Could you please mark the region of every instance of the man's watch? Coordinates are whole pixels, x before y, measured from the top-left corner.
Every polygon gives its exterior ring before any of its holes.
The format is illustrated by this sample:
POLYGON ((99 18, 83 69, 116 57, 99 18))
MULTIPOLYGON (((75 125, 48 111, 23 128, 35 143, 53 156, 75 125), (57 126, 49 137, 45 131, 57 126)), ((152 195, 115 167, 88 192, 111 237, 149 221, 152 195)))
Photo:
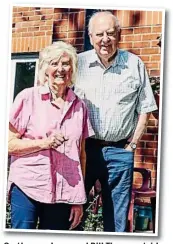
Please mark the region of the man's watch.
POLYGON ((137 148, 137 144, 132 142, 129 144, 133 151, 134 150, 137 148))

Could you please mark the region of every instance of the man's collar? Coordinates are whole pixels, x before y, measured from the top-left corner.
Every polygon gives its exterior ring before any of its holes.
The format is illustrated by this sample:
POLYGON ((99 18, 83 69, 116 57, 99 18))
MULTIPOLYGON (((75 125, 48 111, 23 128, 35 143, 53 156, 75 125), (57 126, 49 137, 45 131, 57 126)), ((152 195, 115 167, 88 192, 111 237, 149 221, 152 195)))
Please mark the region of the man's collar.
MULTIPOLYGON (((117 53, 112 64, 110 65, 114 67, 118 65, 121 66, 125 66, 128 60, 128 52, 124 50, 119 50, 121 49, 117 48, 117 53)), ((93 52, 89 59, 89 67, 94 67, 98 65, 102 65, 100 60, 95 50, 93 48, 93 52)))

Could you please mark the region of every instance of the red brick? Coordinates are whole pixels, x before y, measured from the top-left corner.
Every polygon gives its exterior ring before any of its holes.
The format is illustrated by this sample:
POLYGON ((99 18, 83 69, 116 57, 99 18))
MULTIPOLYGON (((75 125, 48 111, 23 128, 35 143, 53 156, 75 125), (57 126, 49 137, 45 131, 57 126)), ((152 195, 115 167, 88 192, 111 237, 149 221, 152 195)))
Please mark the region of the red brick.
POLYGON ((52 8, 42 8, 39 10, 42 15, 49 14, 53 14, 54 13, 54 9, 52 8))
POLYGON ((145 142, 141 141, 139 141, 137 145, 137 148, 141 148, 145 147, 145 142))
MULTIPOLYGON (((61 20, 62 18, 62 14, 60 13, 54 13, 54 17, 53 15, 54 20, 61 20)), ((65 19, 65 18, 64 17, 64 19, 65 19)))
POLYGON ((48 30, 52 30, 52 26, 40 26, 40 31, 48 30))
POLYGON ((12 41, 12 45, 11 48, 12 46, 11 53, 12 53, 16 52, 16 38, 13 38, 12 41))
POLYGON ((146 142, 146 147, 149 148, 157 148, 158 146, 158 142, 153 142, 155 141, 151 142, 146 142))
POLYGON ((67 33, 65 32, 63 33, 58 33, 54 34, 54 37, 58 39, 62 39, 67 38, 67 33))
POLYGON ((18 22, 16 23, 15 24, 15 28, 22 28, 23 26, 22 27, 23 22, 18 22))
POLYGON ((143 149, 136 149, 136 155, 143 155, 146 156, 144 155, 153 156, 155 155, 155 150, 153 149, 147 149, 141 148, 143 149))
POLYGON ((55 9, 51 8, 46 10, 46 14, 53 14, 54 12, 54 10, 55 9))
POLYGON ((137 167, 142 168, 146 168, 152 170, 153 168, 153 164, 151 163, 137 163, 137 167))
POLYGON ((124 36, 124 41, 141 41, 141 37, 143 36, 139 35, 126 35, 128 36, 124 36))
POLYGON ((151 33, 151 27, 142 27, 138 28, 134 28, 134 34, 147 33, 151 33))
POLYGON ((45 36, 45 32, 43 31, 36 31, 38 32, 34 32, 34 36, 45 36))
POLYGON ((154 135, 152 134, 145 133, 140 140, 143 141, 149 141, 154 140, 154 135))
POLYGON ((12 12, 18 12, 18 9, 15 5, 12 9, 12 12))
POLYGON ((12 37, 14 38, 17 37, 21 37, 22 35, 22 33, 18 33, 14 32, 16 33, 12 33, 12 37))
POLYGON ((69 38, 78 38, 76 37, 80 38, 84 37, 84 32, 69 32, 68 35, 69 38))
POLYGON ((25 21, 27 22, 22 22, 22 27, 28 27, 36 25, 35 24, 35 22, 33 21, 25 21))
POLYGON ((74 16, 75 14, 74 13, 70 13, 69 16, 69 20, 68 27, 69 31, 76 31, 74 24, 74 16))
POLYGON ((20 12, 13 12, 13 17, 22 17, 22 13, 20 12))
POLYGON ((162 31, 162 26, 153 26, 152 28, 152 32, 155 33, 159 33, 159 35, 162 31))
POLYGON ((29 19, 31 21, 36 21, 41 19, 41 17, 39 16, 30 16, 29 19))
POLYGON ((21 38, 21 52, 26 52, 25 48, 26 44, 26 38, 21 38))
POLYGON ((129 10, 125 10, 124 13, 124 17, 123 22, 124 20, 123 25, 123 26, 128 27, 130 23, 129 24, 130 18, 130 11, 129 10))
POLYGON ((49 35, 53 35, 53 31, 51 30, 52 31, 47 31, 44 33, 48 36, 49 35))
POLYGON ((142 60, 143 61, 145 62, 150 60, 150 56, 146 55, 139 55, 139 56, 142 60))
POLYGON ((141 22, 140 20, 141 25, 146 25, 147 17, 147 11, 141 11, 141 22))
POLYGON ((62 19, 68 19, 69 15, 68 13, 62 13, 62 19))
POLYGON ((28 29, 26 28, 15 28, 15 31, 18 32, 27 32, 28 29))
POLYGON ((54 23, 56 27, 61 26, 67 26, 68 24, 68 20, 56 20, 58 21, 54 21, 54 23))
POLYGON ((153 11, 153 24, 159 24, 159 12, 157 11, 153 11))
POLYGON ((159 24, 162 24, 162 12, 160 10, 159 15, 159 24))
POLYGON ((124 43, 119 43, 119 47, 123 49, 132 48, 132 42, 128 42, 124 43))
POLYGON ((155 55, 152 55, 151 57, 151 61, 160 61, 161 59, 161 55, 159 54, 155 55))
POLYGON ((54 11, 54 13, 63 13, 68 12, 69 9, 67 8, 55 8, 54 11))
POLYGON ((34 14, 34 11, 26 11, 28 12, 23 12, 22 15, 25 16, 34 16, 35 12, 34 14))
POLYGON ((44 21, 41 22, 43 26, 44 25, 53 25, 53 18, 52 20, 48 20, 44 21))
POLYGON ((18 12, 22 12, 25 11, 23 12, 28 11, 31 9, 28 7, 18 7, 17 11, 18 9, 18 12))
POLYGON ((143 33, 142 38, 143 41, 148 40, 157 40, 158 34, 144 34, 143 33))
POLYGON ((23 17, 15 17, 15 23, 19 22, 23 22, 23 17))
POLYGON ((134 161, 137 162, 144 162, 144 156, 142 155, 135 155, 134 157, 134 161))
POLYGON ((129 28, 131 27, 127 28, 122 28, 121 30, 121 34, 124 35, 129 34, 133 34, 133 28, 129 28))
POLYGON ((147 63, 146 65, 147 69, 152 69, 150 68, 154 69, 158 69, 159 67, 159 63, 157 62, 153 62, 155 63, 147 63))
POLYGON ((157 157, 153 156, 144 156, 144 162, 147 163, 151 163, 156 164, 157 162, 157 157))
POLYGON ((24 32, 23 34, 22 32, 22 37, 29 37, 32 36, 30 37, 34 36, 34 32, 24 32))
POLYGON ((117 13, 117 17, 119 21, 122 28, 124 27, 123 24, 123 11, 122 10, 118 10, 117 13))
POLYGON ((77 8, 71 8, 70 7, 69 12, 76 12, 83 11, 83 9, 77 8))
POLYGON ((67 32, 68 31, 68 27, 66 26, 61 26, 60 29, 61 32, 67 32))
POLYGON ((147 11, 146 21, 146 25, 151 25, 152 23, 153 16, 153 12, 151 11, 147 11))
POLYGON ((54 14, 47 14, 42 16, 41 15, 41 20, 52 20, 54 16, 52 15, 54 14))
POLYGON ((137 48, 150 47, 150 42, 134 42, 133 44, 133 48, 137 48))
POLYGON ((28 31, 32 31, 33 32, 41 30, 40 29, 40 27, 32 26, 33 27, 28 27, 28 31))
POLYGON ((160 76, 160 70, 150 70, 150 76, 154 76, 155 77, 160 76))
POLYGON ((84 25, 85 27, 85 13, 87 12, 81 12, 79 13, 78 26, 78 30, 83 30, 84 32, 85 28, 84 25))
POLYGON ((141 49, 141 54, 150 54, 148 55, 153 54, 159 54, 160 50, 159 48, 143 48, 145 49, 141 49))

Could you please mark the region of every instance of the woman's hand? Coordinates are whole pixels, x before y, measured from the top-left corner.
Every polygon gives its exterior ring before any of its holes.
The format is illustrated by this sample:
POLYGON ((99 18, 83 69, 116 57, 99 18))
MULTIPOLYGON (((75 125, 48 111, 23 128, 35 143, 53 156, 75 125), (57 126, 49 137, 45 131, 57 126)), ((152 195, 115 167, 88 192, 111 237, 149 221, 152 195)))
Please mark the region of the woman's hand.
POLYGON ((76 228, 79 224, 81 221, 83 214, 83 205, 72 205, 70 215, 69 221, 72 221, 70 228, 69 228, 70 230, 76 228))
POLYGON ((59 146, 63 144, 64 142, 68 140, 69 139, 65 137, 61 134, 52 134, 46 138, 45 141, 45 149, 49 149, 51 148, 55 149, 59 146))

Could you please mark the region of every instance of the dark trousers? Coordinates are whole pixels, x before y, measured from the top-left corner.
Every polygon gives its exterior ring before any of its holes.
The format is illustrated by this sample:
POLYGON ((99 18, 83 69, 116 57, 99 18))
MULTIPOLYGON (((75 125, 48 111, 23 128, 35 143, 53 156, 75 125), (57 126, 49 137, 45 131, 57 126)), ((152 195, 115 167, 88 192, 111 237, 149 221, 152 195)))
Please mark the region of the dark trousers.
POLYGON ((11 192, 11 227, 15 229, 36 229, 36 228, 38 224, 38 229, 62 230, 68 230, 70 226, 69 218, 70 216, 70 210, 71 208, 69 204, 58 203, 56 204, 49 204, 41 203, 30 198, 22 191, 15 185, 13 185, 11 192))
POLYGON ((98 178, 100 182, 102 190, 103 214, 103 219, 104 231, 111 232, 125 232, 127 224, 128 213, 130 202, 133 177, 134 157, 134 153, 126 150, 122 147, 120 148, 113 146, 101 146, 92 139, 88 139, 86 142, 86 153, 87 157, 86 178, 85 177, 87 195, 98 178))

